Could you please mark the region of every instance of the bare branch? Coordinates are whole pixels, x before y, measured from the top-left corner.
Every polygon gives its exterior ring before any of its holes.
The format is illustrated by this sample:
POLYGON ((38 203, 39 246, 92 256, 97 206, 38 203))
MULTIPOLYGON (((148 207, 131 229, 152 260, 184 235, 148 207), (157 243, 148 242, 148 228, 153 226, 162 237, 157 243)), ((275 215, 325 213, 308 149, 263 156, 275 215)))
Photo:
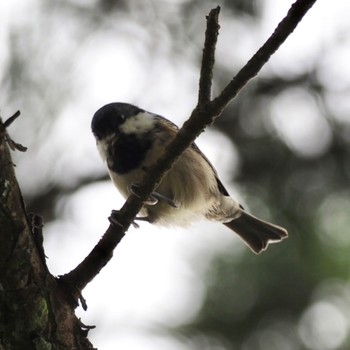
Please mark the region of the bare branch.
POLYGON ((215 53, 216 45, 220 27, 218 21, 220 9, 219 6, 216 8, 211 10, 207 18, 207 27, 205 35, 205 39, 203 51, 201 67, 199 85, 198 106, 205 104, 211 100, 211 89, 212 85, 213 71, 215 60, 215 53))
POLYGON ((114 249, 119 243, 124 236, 124 227, 112 224, 109 227, 103 236, 86 258, 74 269, 69 273, 59 277, 59 281, 61 281, 73 298, 77 307, 79 299, 83 307, 86 311, 87 306, 81 295, 81 292, 85 287, 101 270, 108 262, 112 258, 114 249))
POLYGON ((13 116, 9 117, 3 124, 4 128, 6 128, 10 126, 20 115, 20 111, 16 111, 13 116))
POLYGON ((12 151, 19 150, 17 151, 25 152, 27 149, 27 147, 15 142, 9 135, 7 131, 7 129, 20 115, 20 111, 18 111, 14 113, 14 115, 9 118, 4 122, 2 123, 1 118, 0 121, 0 141, 1 143, 2 139, 6 141, 12 151))
POLYGON ((191 144, 200 133, 219 116, 226 106, 238 93, 246 83, 256 75, 271 56, 293 31, 297 25, 316 0, 297 0, 292 6, 287 15, 278 26, 272 35, 266 42, 224 89, 218 97, 211 101, 210 97, 213 67, 214 63, 214 55, 219 26, 218 21, 219 7, 211 11, 207 19, 207 26, 205 44, 203 55, 200 82, 198 104, 173 141, 167 148, 163 156, 150 168, 146 177, 138 189, 138 196, 131 194, 121 209, 118 213, 118 225, 112 223, 102 238, 88 256, 72 271, 61 277, 61 280, 75 286, 79 292, 96 276, 113 255, 113 250, 120 241, 140 210, 143 203, 155 189, 172 165, 191 144))
POLYGON ((277 50, 281 45, 294 30, 307 12, 314 4, 318 0, 297 0, 291 7, 286 16, 278 25, 274 32, 264 44, 238 73, 224 89, 218 97, 213 100, 213 108, 219 115, 223 110, 236 96, 241 89, 246 85, 248 81, 255 77, 264 65, 277 50))

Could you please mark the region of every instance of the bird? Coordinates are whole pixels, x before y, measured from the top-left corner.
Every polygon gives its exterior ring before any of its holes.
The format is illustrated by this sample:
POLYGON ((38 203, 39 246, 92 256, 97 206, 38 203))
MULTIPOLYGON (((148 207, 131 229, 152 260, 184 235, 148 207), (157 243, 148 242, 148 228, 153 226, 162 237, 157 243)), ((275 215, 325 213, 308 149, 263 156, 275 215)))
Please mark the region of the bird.
MULTIPOLYGON (((287 230, 282 227, 263 220, 247 212, 240 203, 231 197, 219 178, 216 170, 207 158, 200 150, 196 144, 192 143, 184 152, 165 175, 148 200, 144 202, 140 214, 136 219, 162 226, 186 226, 202 218, 223 224, 240 236, 243 240, 254 253, 258 254, 265 250, 269 243, 280 241, 289 236, 287 230)), ((164 153, 166 148, 178 133, 179 128, 169 120, 157 114, 149 112, 129 103, 114 102, 105 105, 98 109, 92 118, 91 125, 92 132, 96 140, 97 148, 101 157, 107 164, 107 169, 112 182, 125 199, 132 193, 137 194, 137 189, 148 170, 164 153)))

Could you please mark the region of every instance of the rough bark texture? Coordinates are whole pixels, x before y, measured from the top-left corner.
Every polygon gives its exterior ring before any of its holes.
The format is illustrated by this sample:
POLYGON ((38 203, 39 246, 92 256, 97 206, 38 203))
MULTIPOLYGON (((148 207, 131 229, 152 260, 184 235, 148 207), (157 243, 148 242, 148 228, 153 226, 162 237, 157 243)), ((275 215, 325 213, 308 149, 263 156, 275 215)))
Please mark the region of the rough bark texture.
POLYGON ((54 277, 48 272, 42 253, 42 248, 33 235, 34 231, 26 210, 15 175, 10 153, 4 137, 5 131, 0 121, 0 350, 10 349, 14 350, 75 349, 93 349, 92 345, 87 341, 87 331, 82 329, 82 325, 74 313, 75 303, 54 277))

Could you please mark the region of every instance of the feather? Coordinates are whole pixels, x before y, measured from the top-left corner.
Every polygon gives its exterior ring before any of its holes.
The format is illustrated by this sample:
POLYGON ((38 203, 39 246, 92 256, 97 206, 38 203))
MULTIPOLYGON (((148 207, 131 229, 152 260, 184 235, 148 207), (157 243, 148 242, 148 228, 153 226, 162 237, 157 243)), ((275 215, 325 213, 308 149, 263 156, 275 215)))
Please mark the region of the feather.
POLYGON ((288 237, 288 233, 285 229, 281 227, 262 220, 242 210, 240 217, 229 222, 224 224, 240 236, 251 249, 254 253, 258 254, 263 251, 267 249, 268 244, 274 242, 278 242, 288 237))

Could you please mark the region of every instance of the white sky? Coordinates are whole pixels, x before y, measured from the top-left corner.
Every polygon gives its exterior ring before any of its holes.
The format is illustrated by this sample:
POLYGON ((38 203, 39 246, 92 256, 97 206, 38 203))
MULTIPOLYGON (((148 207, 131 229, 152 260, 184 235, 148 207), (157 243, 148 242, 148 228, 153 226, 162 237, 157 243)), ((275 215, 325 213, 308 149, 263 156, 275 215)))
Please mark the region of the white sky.
MULTIPOLYGON (((84 292, 89 308, 86 313, 79 309, 77 313, 84 323, 97 325, 97 329, 90 332, 90 338, 95 346, 101 349, 146 350, 187 350, 207 347, 202 339, 186 342, 156 331, 158 326, 178 326, 191 320, 199 310, 205 295, 204 275, 213 257, 221 251, 231 251, 237 258, 248 249, 225 228, 209 223, 198 223, 189 228, 175 231, 155 228, 145 223, 139 230, 131 229, 116 250, 113 259, 84 292)), ((90 118, 101 105, 116 100, 136 103, 149 110, 166 116, 181 125, 196 103, 198 72, 191 61, 176 60, 166 48, 156 58, 147 56, 141 45, 151 39, 140 26, 125 23, 121 20, 116 25, 122 29, 129 25, 130 32, 117 40, 112 32, 96 32, 81 44, 79 54, 74 55, 73 83, 75 87, 73 96, 64 107, 59 118, 54 121, 50 136, 41 144, 41 148, 17 157, 19 181, 28 193, 53 172, 60 181, 68 182, 67 169, 71 171, 70 177, 83 176, 85 172, 103 171, 104 167, 98 156, 90 130, 90 118), (53 158, 44 162, 47 148, 52 152, 53 158)), ((349 48, 334 45, 340 40, 348 44, 349 38, 342 37, 349 28, 350 1, 342 0, 336 2, 318 1, 298 28, 263 70, 262 77, 271 74, 292 76, 306 70, 323 53, 319 78, 329 82, 333 92, 328 98, 339 99, 343 107, 339 115, 346 115, 350 108, 339 96, 349 84, 349 48)), ((45 226, 45 246, 49 267, 53 274, 62 274, 75 267, 93 247, 108 225, 107 218, 112 208, 117 209, 124 203, 110 182, 88 186, 60 202, 57 210, 64 208, 64 218, 45 226)), ((329 125, 316 112, 315 101, 303 91, 294 91, 292 96, 277 96, 271 107, 271 124, 294 151, 308 157, 318 154, 330 143, 329 125), (302 102, 292 110, 294 97, 302 102)), ((263 0, 260 5, 265 9, 263 18, 250 33, 245 33, 238 23, 230 22, 223 6, 221 13, 221 29, 216 60, 230 68, 232 60, 244 63, 264 41, 286 13, 292 1, 282 0, 263 0), (235 38, 235 49, 231 46, 232 35, 238 31, 235 38)), ((17 1, 0 1, 0 67, 4 67, 7 58, 8 32, 11 26, 33 25, 40 12, 39 0, 17 1)), ((228 177, 239 164, 235 149, 225 137, 214 132, 209 132, 200 137, 198 143, 215 165, 231 193, 237 193, 228 183, 228 177)), ((75 31, 74 19, 70 18, 64 26, 61 22, 51 26, 51 35, 60 42, 60 55, 66 55, 72 46, 70 33, 75 31)), ((300 322, 310 323, 313 315, 331 309, 328 305, 315 304, 300 322)), ((2 112, 14 113, 15 105, 9 106, 1 99, 2 112)), ((203 21, 208 11, 194 13, 203 21)), ((253 253, 250 259, 258 259, 253 253)), ((22 143, 21 136, 15 139, 22 143)), ((341 317, 332 309, 336 317, 341 317)))

